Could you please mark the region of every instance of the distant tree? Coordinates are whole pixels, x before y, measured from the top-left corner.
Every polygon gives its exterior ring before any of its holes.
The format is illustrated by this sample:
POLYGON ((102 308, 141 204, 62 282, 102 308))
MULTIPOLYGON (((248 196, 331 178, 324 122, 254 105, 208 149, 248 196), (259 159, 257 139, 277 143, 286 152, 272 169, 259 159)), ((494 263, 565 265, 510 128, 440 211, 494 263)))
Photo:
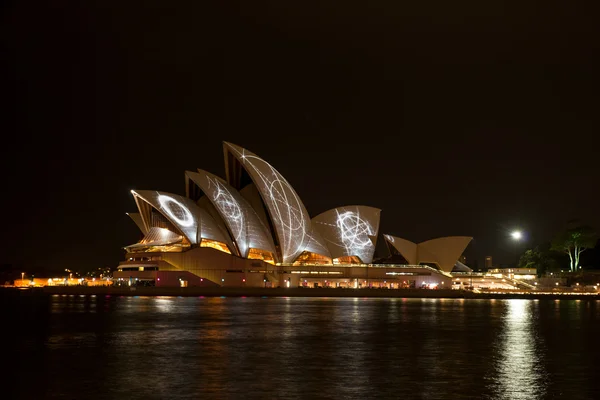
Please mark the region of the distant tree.
POLYGON ((534 249, 530 249, 526 250, 520 258, 518 266, 520 268, 537 268, 540 263, 541 263, 542 255, 537 247, 534 249))
POLYGON ((526 250, 520 258, 518 266, 521 268, 536 268, 538 276, 541 276, 547 272, 559 269, 558 264, 554 256, 553 252, 549 250, 549 245, 537 246, 533 249, 526 250))
POLYGON ((585 225, 578 226, 572 226, 559 233, 552 242, 551 249, 552 250, 565 253, 569 256, 570 264, 570 270, 575 273, 579 268, 580 256, 582 252, 595 246, 598 239, 596 232, 589 226, 585 225))

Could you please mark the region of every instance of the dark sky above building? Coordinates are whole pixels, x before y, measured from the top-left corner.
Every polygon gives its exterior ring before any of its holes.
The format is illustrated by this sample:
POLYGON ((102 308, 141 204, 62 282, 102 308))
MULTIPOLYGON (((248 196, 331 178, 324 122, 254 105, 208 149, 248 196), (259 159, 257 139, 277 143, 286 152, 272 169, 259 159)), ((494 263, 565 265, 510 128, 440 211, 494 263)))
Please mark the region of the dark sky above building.
POLYGON ((568 219, 576 218, 600 228, 598 201, 599 56, 598 5, 593 2, 475 1, 191 1, 122 1, 14 2, 3 10, 1 29, 3 120, 2 124, 3 216, 0 262, 32 267, 85 269, 117 265, 124 255, 122 248, 141 237, 124 212, 136 210, 129 189, 154 189, 184 194, 184 171, 200 168, 224 175, 222 140, 239 144, 266 159, 285 176, 300 195, 312 217, 335 206, 362 204, 382 208, 381 232, 419 241, 445 235, 467 235, 475 237, 467 252, 468 262, 491 254, 496 262, 513 262, 515 249, 507 234, 516 227, 526 231, 529 244, 549 239, 568 219))

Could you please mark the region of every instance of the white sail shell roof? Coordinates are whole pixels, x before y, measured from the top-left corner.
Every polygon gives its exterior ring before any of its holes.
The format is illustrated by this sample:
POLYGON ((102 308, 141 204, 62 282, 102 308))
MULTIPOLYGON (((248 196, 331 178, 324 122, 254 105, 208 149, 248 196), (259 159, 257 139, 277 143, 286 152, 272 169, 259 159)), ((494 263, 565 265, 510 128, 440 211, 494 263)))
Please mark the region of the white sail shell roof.
POLYGON ((313 253, 328 257, 328 258, 332 258, 331 252, 330 252, 324 239, 317 229, 315 229, 313 222, 313 226, 310 235, 310 239, 308 244, 304 250, 313 253))
POLYGON ((167 229, 156 227, 152 227, 145 236, 140 242, 133 245, 127 246, 128 249, 132 249, 136 248, 152 246, 164 246, 172 244, 179 243, 183 240, 183 236, 177 233, 172 232, 167 229))
POLYGON ((437 262, 441 270, 445 272, 451 272, 457 261, 473 238, 472 237, 454 236, 444 237, 434 239, 419 243, 418 247, 419 257, 419 262, 437 262))
POLYGON ((148 234, 148 230, 144 224, 142 217, 140 213, 127 213, 127 214, 134 222, 144 235, 148 234))
POLYGON ((345 256, 358 256, 363 263, 371 263, 374 255, 379 226, 380 216, 380 209, 366 206, 346 206, 333 209, 325 212, 313 218, 312 222, 315 229, 323 237, 332 257, 337 258, 345 256))
MULTIPOLYGON (((208 212, 197 206, 191 199, 178 195, 164 192, 145 190, 131 190, 140 208, 139 198, 147 203, 159 212, 179 230, 188 240, 192 244, 199 244, 203 238, 221 242, 231 246, 230 240, 224 235, 208 212)), ((147 216, 141 208, 140 213, 148 230, 151 226, 151 221, 147 221, 147 216)))
POLYGON ((415 243, 408 240, 397 237, 391 235, 385 234, 383 236, 388 244, 392 246, 403 256, 410 265, 418 265, 418 245, 415 243))
POLYGON ((443 237, 430 240, 417 244, 401 238, 386 234, 384 237, 388 244, 394 247, 410 264, 431 263, 436 263, 443 272, 451 272, 457 261, 473 238, 472 237, 458 236, 443 237))
POLYGON ((304 251, 311 239, 310 233, 312 229, 310 218, 305 207, 296 192, 282 175, 268 163, 253 153, 238 146, 224 141, 224 152, 230 152, 246 171, 256 186, 267 209, 276 234, 281 253, 281 261, 285 263, 291 263, 304 251))
POLYGON ((271 237, 267 229, 260 220, 256 212, 248 203, 237 190, 218 177, 208 172, 201 170, 197 172, 186 171, 186 176, 190 179, 203 191, 207 198, 213 205, 225 223, 231 235, 237 246, 242 257, 247 257, 250 248, 254 248, 269 251, 276 257, 276 249, 271 237))

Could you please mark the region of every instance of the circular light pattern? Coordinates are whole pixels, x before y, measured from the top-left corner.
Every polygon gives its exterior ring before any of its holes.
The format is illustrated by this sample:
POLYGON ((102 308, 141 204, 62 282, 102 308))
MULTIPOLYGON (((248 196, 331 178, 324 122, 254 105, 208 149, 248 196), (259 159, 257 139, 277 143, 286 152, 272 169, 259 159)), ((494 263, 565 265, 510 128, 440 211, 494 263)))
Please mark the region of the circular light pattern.
POLYGON ((165 195, 159 195, 158 200, 162 208, 175 223, 182 227, 192 227, 195 221, 190 211, 180 202, 169 196, 165 195))
POLYGON ((269 165, 272 177, 267 186, 267 188, 272 207, 271 211, 274 218, 283 238, 284 247, 283 252, 284 259, 288 259, 292 261, 303 251, 308 242, 307 227, 308 216, 300 200, 287 181, 275 170, 269 165))
POLYGON ((281 246, 283 262, 293 262, 298 255, 305 249, 310 239, 310 218, 299 198, 293 189, 281 174, 265 161, 251 153, 242 153, 236 150, 240 156, 242 162, 252 177, 259 190, 271 216, 281 246))
POLYGON ((239 204, 233 196, 222 183, 216 179, 212 179, 207 176, 207 180, 209 181, 209 185, 215 185, 215 190, 212 195, 214 204, 218 207, 224 218, 228 222, 238 244, 238 246, 242 245, 245 246, 245 239, 242 237, 245 232, 244 227, 245 222, 243 212, 239 204))
POLYGON ((364 251, 373 247, 373 244, 369 236, 373 236, 373 230, 370 224, 365 220, 360 217, 359 213, 350 211, 347 211, 342 213, 338 213, 336 224, 338 228, 341 242, 349 255, 357 255, 361 256, 364 251))
POLYGON ((216 180, 208 180, 217 187, 213 195, 213 199, 219 207, 224 215, 231 221, 235 221, 239 226, 240 232, 242 227, 244 217, 241 208, 238 203, 232 195, 225 186, 216 180))

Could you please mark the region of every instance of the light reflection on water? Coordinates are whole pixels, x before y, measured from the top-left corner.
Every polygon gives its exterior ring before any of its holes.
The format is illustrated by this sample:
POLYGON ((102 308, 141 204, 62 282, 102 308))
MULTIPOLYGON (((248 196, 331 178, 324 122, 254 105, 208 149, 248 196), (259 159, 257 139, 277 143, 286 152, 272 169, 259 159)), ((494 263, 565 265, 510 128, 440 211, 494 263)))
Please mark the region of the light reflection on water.
POLYGON ((537 317, 536 311, 537 301, 515 299, 506 301, 507 305, 504 318, 504 329, 497 341, 499 348, 498 355, 499 359, 496 380, 499 386, 499 397, 509 400, 541 399, 545 397, 545 389, 546 371, 544 370, 543 353, 540 349, 543 345, 534 328, 534 324, 537 317))
POLYGON ((597 360, 587 343, 595 343, 600 334, 598 306, 594 301, 534 301, 530 300, 267 298, 97 297, 56 297, 15 301, 2 317, 18 321, 10 327, 12 349, 20 349, 14 370, 15 382, 36 381, 36 385, 23 385, 22 397, 109 399, 132 398, 156 399, 169 398, 332 398, 503 399, 596 398, 597 360))

